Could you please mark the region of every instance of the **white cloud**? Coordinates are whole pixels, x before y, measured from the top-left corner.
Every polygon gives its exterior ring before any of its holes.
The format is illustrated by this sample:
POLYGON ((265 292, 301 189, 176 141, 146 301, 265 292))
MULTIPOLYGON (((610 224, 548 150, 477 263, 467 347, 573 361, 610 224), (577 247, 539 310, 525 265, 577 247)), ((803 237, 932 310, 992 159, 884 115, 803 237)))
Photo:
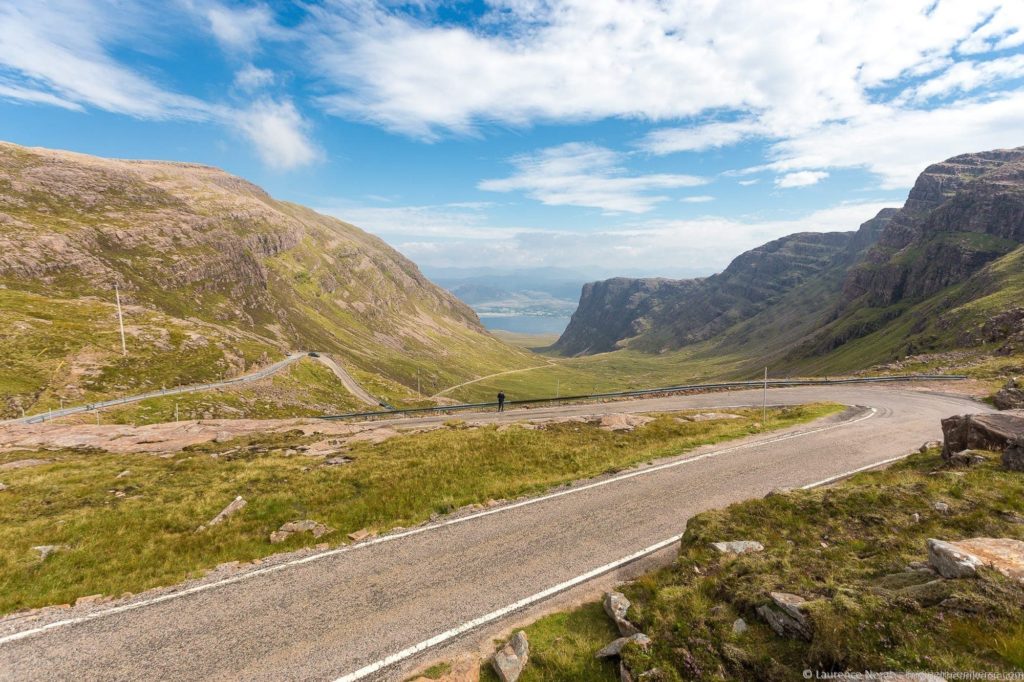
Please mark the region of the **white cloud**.
POLYGON ((1024 53, 1008 57, 982 61, 969 61, 953 64, 941 74, 912 89, 908 94, 909 98, 918 101, 924 101, 934 97, 942 97, 961 92, 969 92, 982 87, 989 86, 1000 81, 1024 77, 1024 53))
POLYGON ((210 30, 223 49, 231 52, 250 53, 256 50, 262 40, 266 38, 279 37, 284 32, 277 23, 270 8, 263 3, 248 7, 230 7, 219 4, 212 4, 206 8, 204 13, 210 30))
POLYGON ((759 183, 761 181, 758 179, 749 179, 745 180, 741 180, 737 183, 742 186, 749 186, 754 185, 759 183))
POLYGON ((781 188, 789 188, 804 187, 814 185, 825 179, 829 176, 829 172, 819 171, 799 171, 786 174, 780 177, 775 180, 775 186, 781 188))
MULTIPOLYGON (((522 126, 536 121, 595 120, 611 117, 635 117, 657 121, 685 118, 716 110, 740 111, 776 137, 860 114, 875 98, 871 90, 938 67, 966 41, 986 49, 1015 42, 1024 19, 1014 4, 991 0, 936 3, 932 0, 865 3, 858 0, 766 2, 752 0, 710 4, 701 0, 569 0, 546 2, 494 0, 486 20, 471 28, 421 20, 425 10, 406 14, 384 5, 337 3, 313 10, 311 49, 334 92, 323 99, 330 112, 366 120, 407 134, 429 137, 445 130, 466 132, 487 121, 522 126)), ((757 132, 722 122, 702 131, 718 138, 707 142, 683 132, 654 134, 647 144, 669 148, 699 149, 757 132)))
POLYGON ((289 101, 277 102, 270 100, 262 100, 243 111, 238 112, 236 119, 242 131, 254 144, 262 160, 269 166, 282 169, 290 169, 311 163, 319 158, 320 153, 307 136, 308 125, 293 104, 289 101))
POLYGON ((703 203, 710 202, 715 200, 715 196, 705 195, 696 195, 682 198, 680 201, 684 203, 703 203))
POLYGON ((545 149, 533 155, 519 156, 511 160, 517 171, 508 178, 484 180, 478 184, 479 189, 498 192, 523 191, 529 196, 547 205, 568 205, 596 208, 612 213, 644 213, 669 197, 649 193, 653 190, 658 190, 697 186, 707 183, 706 179, 689 175, 663 174, 629 175, 621 165, 622 155, 604 147, 582 143, 568 143, 555 147, 545 149))
POLYGON ((638 144, 640 148, 658 154, 665 154, 684 151, 701 151, 730 145, 751 137, 764 134, 766 131, 763 125, 753 121, 738 121, 736 122, 720 122, 700 125, 693 127, 665 128, 653 131, 644 137, 638 144))
POLYGON ((251 92, 263 89, 273 84, 275 79, 275 76, 272 70, 258 68, 251 64, 248 64, 236 72, 234 80, 235 86, 246 92, 251 92))
POLYGON ((878 105, 856 120, 826 125, 795 138, 774 143, 769 152, 772 161, 766 167, 781 172, 809 169, 838 168, 862 168, 881 176, 883 188, 895 189, 909 187, 927 165, 958 154, 1018 145, 1024 142, 1024 92, 1014 92, 987 99, 971 100, 935 110, 901 110, 878 105))
POLYGON ((705 275, 722 270, 736 255, 776 238, 801 231, 851 231, 891 204, 871 201, 841 204, 801 216, 772 219, 756 216, 734 219, 710 217, 691 220, 640 220, 612 227, 583 230, 557 230, 507 226, 492 226, 484 209, 459 208, 450 204, 437 206, 375 207, 338 206, 322 210, 377 234, 424 267, 464 267, 468 264, 499 269, 514 267, 566 267, 608 274, 645 273, 649 275, 705 275))

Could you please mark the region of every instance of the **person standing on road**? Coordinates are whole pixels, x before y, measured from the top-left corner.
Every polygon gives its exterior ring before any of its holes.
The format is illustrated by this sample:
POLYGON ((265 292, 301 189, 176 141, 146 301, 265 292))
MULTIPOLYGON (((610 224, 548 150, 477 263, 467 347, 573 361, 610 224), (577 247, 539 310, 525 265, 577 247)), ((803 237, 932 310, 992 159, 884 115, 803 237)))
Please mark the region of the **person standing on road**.
POLYGON ((506 397, 503 391, 499 391, 497 395, 498 409, 499 413, 504 411, 504 405, 506 397))

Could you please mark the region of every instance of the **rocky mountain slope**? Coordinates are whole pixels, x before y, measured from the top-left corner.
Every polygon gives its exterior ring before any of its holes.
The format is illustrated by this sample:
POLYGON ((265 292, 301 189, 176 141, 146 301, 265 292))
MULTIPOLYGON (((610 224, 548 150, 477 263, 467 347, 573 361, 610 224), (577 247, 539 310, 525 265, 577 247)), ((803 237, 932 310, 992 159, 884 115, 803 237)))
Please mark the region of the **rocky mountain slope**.
POLYGON ((60 397, 71 401, 230 376, 298 349, 336 353, 355 371, 414 388, 417 372, 424 383, 440 388, 475 376, 529 364, 527 357, 486 334, 473 311, 427 280, 415 265, 376 238, 349 224, 273 198, 255 185, 217 169, 193 164, 114 160, 0 143, 0 397, 0 413, 8 416, 60 397), (122 357, 114 307, 115 284, 124 302, 129 353, 122 357))
POLYGON ((653 353, 688 347, 696 358, 729 355, 748 358, 751 366, 769 362, 780 369, 826 371, 855 369, 917 352, 981 344, 1004 344, 1021 329, 992 333, 1001 326, 993 321, 1024 299, 1024 148, 962 155, 931 166, 921 174, 901 210, 887 209, 853 233, 791 235, 741 255, 723 273, 701 280, 610 280, 585 286, 578 311, 555 348, 567 355, 586 354, 625 347, 653 353), (598 328, 605 330, 594 345, 585 343, 598 328))
POLYGON ((568 356, 608 351, 624 345, 641 350, 656 352, 675 349, 713 337, 776 303, 789 292, 808 282, 843 272, 875 241, 894 211, 886 210, 854 232, 800 233, 778 239, 740 255, 721 273, 707 278, 678 280, 617 278, 584 285, 579 306, 569 326, 553 348, 568 356))

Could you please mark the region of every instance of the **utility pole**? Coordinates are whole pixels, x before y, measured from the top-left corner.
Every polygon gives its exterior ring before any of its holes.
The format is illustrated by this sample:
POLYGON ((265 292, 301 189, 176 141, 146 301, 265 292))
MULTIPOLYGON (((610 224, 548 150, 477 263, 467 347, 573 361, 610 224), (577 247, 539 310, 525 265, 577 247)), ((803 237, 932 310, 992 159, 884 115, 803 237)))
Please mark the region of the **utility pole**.
POLYGON ((766 415, 767 393, 768 368, 765 366, 764 375, 764 383, 763 402, 762 429, 766 428, 766 415))
POLYGON ((123 317, 118 286, 115 282, 115 292, 121 339, 122 350, 122 354, 126 356, 127 355, 123 317))

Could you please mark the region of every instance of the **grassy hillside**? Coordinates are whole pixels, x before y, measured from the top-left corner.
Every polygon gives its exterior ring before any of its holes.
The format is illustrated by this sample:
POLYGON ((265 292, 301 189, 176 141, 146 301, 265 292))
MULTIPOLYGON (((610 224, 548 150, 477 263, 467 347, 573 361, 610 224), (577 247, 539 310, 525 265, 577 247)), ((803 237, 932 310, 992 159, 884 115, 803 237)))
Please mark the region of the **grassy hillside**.
POLYGON ((408 388, 416 387, 417 374, 426 395, 474 377, 536 364, 526 351, 510 347, 486 333, 471 309, 424 278, 415 265, 377 239, 352 225, 273 198, 254 185, 210 167, 174 163, 119 161, 0 143, 0 319, 4 324, 0 343, 8 352, 0 362, 0 417, 41 409, 59 395, 80 401, 231 376, 299 349, 336 353, 349 367, 408 388), (119 285, 127 316, 129 354, 122 358, 112 302, 114 285, 119 285), (85 371, 91 378, 78 386, 75 373, 85 371))
MULTIPOLYGON (((983 465, 959 472, 944 470, 936 449, 880 472, 866 473, 829 488, 794 492, 741 503, 689 519, 674 565, 642 577, 622 589, 633 604, 628 617, 654 640, 650 653, 629 649, 625 658, 637 675, 658 667, 661 680, 798 680, 805 670, 831 673, 873 671, 971 671, 1006 674, 1024 667, 1024 585, 990 570, 977 579, 936 580, 936 576, 907 566, 927 559, 927 538, 1007 537, 1024 540, 1024 526, 1015 520, 1024 516, 1024 478, 1001 468, 994 452, 983 465), (794 593, 806 598, 813 635, 810 641, 778 637, 756 612, 758 606, 768 603, 770 590, 794 593), (718 555, 709 543, 735 539, 758 540, 766 550, 739 556, 718 555), (733 630, 738 617, 749 627, 744 633, 733 630), (950 505, 944 514, 933 507, 938 500, 950 505)), ((525 629, 531 642, 531 660, 520 680, 618 680, 617 666, 596 663, 593 653, 618 636, 599 604, 591 604, 573 612, 550 615, 525 629)), ((495 679, 485 667, 482 679, 495 679)))

